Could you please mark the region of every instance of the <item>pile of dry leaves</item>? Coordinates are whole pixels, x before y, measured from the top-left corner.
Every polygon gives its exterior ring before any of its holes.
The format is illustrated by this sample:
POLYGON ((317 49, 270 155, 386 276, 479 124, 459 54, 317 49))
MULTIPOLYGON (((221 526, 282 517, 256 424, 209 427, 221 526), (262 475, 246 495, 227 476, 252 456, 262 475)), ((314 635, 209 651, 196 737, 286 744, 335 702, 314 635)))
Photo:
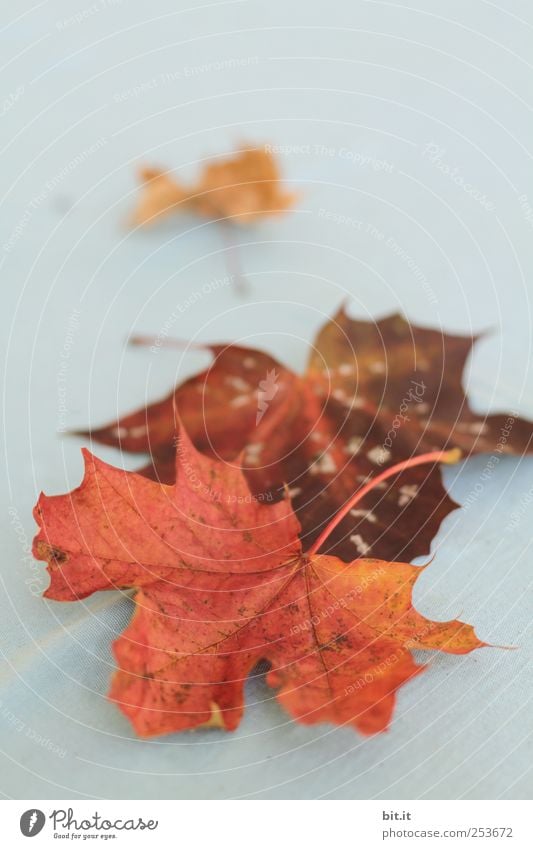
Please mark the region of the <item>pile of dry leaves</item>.
MULTIPOLYGON (((133 474, 108 465, 85 451, 85 476, 79 488, 64 496, 41 496, 34 512, 40 529, 33 545, 36 558, 47 561, 51 580, 47 598, 70 602, 100 590, 134 589, 135 612, 130 625, 114 645, 118 668, 110 693, 140 735, 147 736, 202 726, 237 727, 243 712, 243 682, 261 659, 270 662, 267 680, 283 707, 299 722, 349 724, 368 735, 385 730, 390 721, 398 688, 425 668, 414 661, 411 649, 436 649, 461 655, 484 645, 469 625, 459 621, 431 622, 418 613, 412 605, 412 588, 422 570, 407 562, 426 553, 444 517, 456 507, 442 486, 440 464, 479 452, 520 453, 531 450, 533 423, 509 415, 479 416, 471 412, 460 379, 473 340, 413 326, 397 315, 372 323, 352 320, 342 308, 318 333, 304 374, 294 373, 265 352, 234 345, 213 345, 211 367, 175 388, 166 398, 85 435, 96 441, 150 457, 150 463, 133 474)), ((281 191, 274 162, 248 150, 239 158, 209 166, 198 186, 187 190, 161 172, 150 172, 136 220, 141 223, 182 204, 210 216, 251 216, 285 208, 293 198, 281 191)))

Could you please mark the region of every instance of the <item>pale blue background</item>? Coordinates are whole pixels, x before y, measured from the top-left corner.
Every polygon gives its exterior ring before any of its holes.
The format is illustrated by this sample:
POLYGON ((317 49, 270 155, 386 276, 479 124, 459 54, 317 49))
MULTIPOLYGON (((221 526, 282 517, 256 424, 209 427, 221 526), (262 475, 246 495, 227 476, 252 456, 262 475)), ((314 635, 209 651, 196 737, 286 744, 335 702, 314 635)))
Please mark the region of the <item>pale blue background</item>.
MULTIPOLYGON (((201 732, 148 742, 136 740, 118 710, 104 699, 112 669, 110 642, 129 620, 129 602, 116 594, 102 594, 77 605, 46 603, 36 593, 46 585, 39 565, 25 553, 35 529, 30 512, 40 489, 61 493, 80 482, 80 442, 57 431, 99 423, 157 396, 207 361, 203 355, 124 348, 130 332, 158 333, 173 313, 175 336, 244 341, 269 349, 294 367, 301 367, 313 332, 349 293, 355 315, 374 318, 398 309, 417 322, 459 332, 493 330, 477 347, 465 383, 478 410, 514 409, 533 417, 531 356, 532 229, 521 196, 533 206, 531 45, 533 13, 527 2, 413 0, 408 7, 399 2, 175 2, 17 2, 1 1, 0 57, 2 346, 5 362, 2 580, 5 588, 0 634, 7 659, 1 678, 2 793, 14 798, 142 797, 522 798, 531 792, 530 652, 533 460, 506 459, 483 481, 485 457, 446 472, 453 497, 470 505, 448 518, 435 543, 436 558, 417 588, 417 603, 426 616, 463 616, 487 642, 520 646, 518 651, 485 650, 463 658, 438 656, 428 673, 402 690, 391 731, 366 741, 347 729, 296 726, 282 713, 263 684, 249 686, 246 719, 234 735, 201 732), (286 179, 302 193, 295 212, 234 236, 252 291, 245 301, 227 286, 184 307, 203 285, 227 274, 225 247, 218 227, 189 218, 177 219, 149 232, 131 233, 124 223, 133 204, 137 163, 159 163, 193 179, 203 159, 244 142, 313 146, 311 151, 279 157, 286 179), (443 148, 441 162, 495 205, 489 211, 423 154, 428 143, 443 148), (320 209, 361 220, 362 230, 323 218, 320 209), (393 237, 420 272, 386 245, 393 237), (334 149, 332 155, 315 154, 314 144, 334 149), (70 316, 78 310, 78 327, 70 333, 70 316), (384 234, 383 239, 366 233, 367 224, 384 234)), ((118 452, 98 447, 99 456, 118 463, 118 452)))

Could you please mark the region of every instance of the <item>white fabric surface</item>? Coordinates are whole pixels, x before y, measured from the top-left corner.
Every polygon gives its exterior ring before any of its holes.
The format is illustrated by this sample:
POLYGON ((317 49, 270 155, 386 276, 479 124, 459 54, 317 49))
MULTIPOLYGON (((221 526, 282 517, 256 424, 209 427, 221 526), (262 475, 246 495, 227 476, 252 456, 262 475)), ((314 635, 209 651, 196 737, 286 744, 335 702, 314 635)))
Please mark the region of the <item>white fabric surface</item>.
MULTIPOLYGON (((449 516, 434 543, 435 559, 417 586, 416 603, 430 617, 462 616, 487 641, 517 650, 486 649, 464 657, 435 656, 427 673, 402 690, 390 732, 367 740, 348 729, 298 726, 287 719, 262 681, 248 687, 246 717, 236 733, 200 732, 141 742, 105 695, 113 667, 109 644, 128 622, 130 601, 113 592, 68 605, 42 601, 43 568, 26 553, 35 529, 30 512, 40 489, 52 494, 75 487, 81 476, 80 441, 57 432, 103 422, 160 394, 205 363, 205 356, 124 348, 131 332, 157 333, 174 314, 174 336, 243 341, 272 351, 294 367, 302 367, 309 339, 347 293, 355 315, 368 318, 400 310, 414 321, 458 332, 495 330, 477 346, 465 383, 478 410, 515 409, 533 418, 531 352, 532 227, 525 204, 533 205, 531 66, 526 63, 533 25, 532 9, 518 2, 416 0, 407 7, 389 2, 186 2, 74 4, 68 0, 14 6, 2 0, 2 104, 1 207, 2 344, 6 359, 4 432, 2 602, 0 633, 5 660, 0 683, 1 792, 11 798, 101 797, 138 798, 524 798, 531 792, 531 636, 531 524, 533 520, 533 459, 503 459, 487 478, 483 456, 445 472, 452 496, 469 506, 449 516), (178 167, 182 176, 193 177, 201 158, 230 149, 242 140, 305 147, 281 157, 286 178, 303 192, 295 212, 235 236, 252 291, 244 301, 227 285, 199 299, 203 284, 228 274, 218 228, 192 219, 175 220, 147 233, 131 233, 122 226, 135 193, 134 166, 140 161, 178 167), (445 151, 430 159, 429 143, 445 151), (350 216, 363 224, 342 223, 338 216, 350 216)), ((117 451, 97 447, 98 456, 119 463, 117 451)))

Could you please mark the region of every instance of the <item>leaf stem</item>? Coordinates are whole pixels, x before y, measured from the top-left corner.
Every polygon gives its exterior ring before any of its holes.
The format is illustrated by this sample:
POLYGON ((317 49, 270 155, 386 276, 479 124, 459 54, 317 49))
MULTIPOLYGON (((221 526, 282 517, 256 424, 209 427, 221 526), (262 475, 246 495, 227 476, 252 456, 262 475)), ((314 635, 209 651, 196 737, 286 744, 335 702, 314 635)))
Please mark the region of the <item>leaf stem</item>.
POLYGON ((182 350, 189 348, 196 350, 210 350, 210 343, 196 343, 186 340, 170 337, 153 336, 145 335, 135 335, 128 338, 128 345, 137 346, 161 348, 176 348, 182 350))
POLYGON ((243 272, 238 249, 231 235, 236 231, 227 220, 220 220, 220 231, 224 245, 225 251, 224 255, 227 269, 229 275, 232 279, 236 292, 243 296, 249 293, 249 284, 247 279, 243 272))
POLYGON ((444 451, 436 451, 423 454, 408 459, 392 466, 373 478, 356 491, 328 524, 308 551, 307 554, 311 556, 316 554, 333 531, 352 508, 369 492, 381 482, 400 473, 405 470, 419 465, 438 462, 448 464, 453 464, 459 461, 462 455, 460 449, 455 448, 444 451))

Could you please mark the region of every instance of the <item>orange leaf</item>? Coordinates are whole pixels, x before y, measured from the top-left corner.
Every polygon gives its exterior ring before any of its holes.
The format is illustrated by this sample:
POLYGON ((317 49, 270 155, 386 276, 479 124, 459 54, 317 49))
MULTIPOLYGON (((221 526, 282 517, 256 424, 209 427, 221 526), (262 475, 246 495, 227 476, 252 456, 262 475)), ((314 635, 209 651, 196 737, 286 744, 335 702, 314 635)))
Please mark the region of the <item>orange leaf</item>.
POLYGON ((40 498, 34 513, 40 528, 34 542, 34 556, 47 561, 51 582, 45 596, 61 601, 78 600, 98 590, 136 588, 133 622, 113 645, 119 668, 113 680, 111 695, 142 737, 208 725, 236 729, 243 713, 243 687, 247 676, 261 658, 271 663, 267 683, 277 690, 276 698, 295 719, 307 724, 325 721, 350 725, 367 735, 385 730, 390 721, 398 688, 424 669, 413 661, 409 648, 434 649, 460 654, 482 646, 471 627, 461 622, 432 623, 412 607, 412 588, 420 569, 406 564, 363 559, 347 564, 332 556, 302 553, 298 524, 288 497, 270 506, 255 499, 240 468, 201 455, 182 430, 176 456, 176 482, 169 487, 112 467, 85 453, 86 469, 82 485, 68 495, 40 498))
POLYGON ((217 219, 230 219, 241 224, 249 224, 259 217, 282 212, 293 205, 297 195, 284 191, 281 187, 281 179, 277 165, 271 153, 259 148, 245 147, 231 157, 209 163, 205 166, 197 183, 190 186, 184 186, 167 172, 151 168, 142 168, 140 175, 143 185, 140 200, 132 218, 133 224, 140 225, 152 224, 157 218, 178 212, 189 211, 205 217, 217 219))

